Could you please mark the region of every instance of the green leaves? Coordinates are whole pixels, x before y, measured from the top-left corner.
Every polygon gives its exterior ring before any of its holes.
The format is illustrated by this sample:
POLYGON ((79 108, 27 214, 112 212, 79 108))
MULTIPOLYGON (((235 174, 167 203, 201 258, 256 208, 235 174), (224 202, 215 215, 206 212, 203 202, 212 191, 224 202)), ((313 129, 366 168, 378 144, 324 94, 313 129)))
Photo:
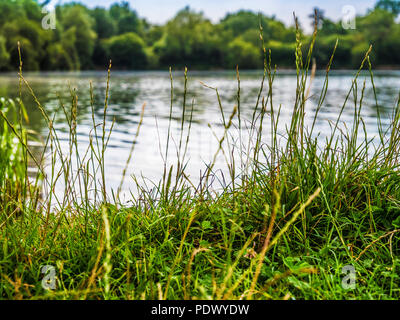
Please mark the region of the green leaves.
POLYGON ((108 55, 112 61, 114 66, 118 68, 133 69, 145 69, 147 64, 147 59, 145 49, 145 44, 143 40, 136 34, 131 32, 120 35, 111 38, 104 43, 108 53, 108 55))
POLYGON ((400 214, 392 223, 393 226, 397 228, 400 228, 400 214))
POLYGON ((203 230, 211 229, 213 228, 210 221, 202 221, 201 226, 203 230))

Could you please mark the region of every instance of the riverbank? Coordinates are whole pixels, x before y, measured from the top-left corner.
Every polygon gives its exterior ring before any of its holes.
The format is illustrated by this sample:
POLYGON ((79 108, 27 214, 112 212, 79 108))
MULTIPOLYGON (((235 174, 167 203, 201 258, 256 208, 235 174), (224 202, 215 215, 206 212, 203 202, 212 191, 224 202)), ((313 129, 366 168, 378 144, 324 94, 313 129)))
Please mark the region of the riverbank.
MULTIPOLYGON (((120 187, 108 193, 104 158, 115 123, 107 120, 110 72, 108 76, 102 122, 93 124, 90 142, 84 153, 79 151, 77 133, 78 95, 71 89, 70 105, 60 106, 69 128, 69 150, 61 148, 53 119, 37 99, 36 104, 48 128, 42 155, 37 157, 26 147, 27 133, 23 130, 22 113, 16 112, 15 121, 11 121, 8 114, 2 112, 3 125, 9 130, 4 136, 3 150, 10 150, 2 168, 10 168, 14 159, 21 170, 17 175, 5 175, 1 185, 0 244, 1 248, 0 271, 0 298, 8 299, 399 299, 400 174, 398 170, 400 127, 400 104, 395 105, 390 126, 384 128, 380 122, 379 107, 377 113, 379 133, 373 141, 368 138, 364 121, 360 114, 363 104, 365 85, 357 73, 335 121, 328 121, 323 137, 314 125, 324 105, 329 83, 330 61, 311 125, 305 125, 305 106, 309 97, 309 86, 315 74, 309 70, 311 52, 303 58, 299 44, 296 53, 298 69, 296 94, 291 117, 283 135, 279 134, 281 106, 273 104, 274 69, 266 55, 264 76, 252 115, 246 120, 241 109, 239 72, 235 105, 229 113, 220 112, 222 131, 217 137, 217 149, 212 162, 206 164, 199 183, 195 185, 185 173, 187 146, 190 142, 194 106, 187 98, 187 74, 183 84, 180 132, 173 140, 169 126, 166 144, 160 148, 165 160, 162 178, 152 182, 122 173, 122 180, 133 179, 139 192, 127 204, 120 201, 120 187), (216 175, 215 160, 218 155, 224 156, 228 169, 223 192, 214 193, 211 184, 216 175), (352 127, 340 126, 344 108, 354 109, 352 127), (39 167, 36 180, 29 179, 26 173, 28 158, 39 167), (64 191, 59 198, 52 191, 56 181, 63 181, 64 191), (169 148, 176 148, 177 162, 167 166, 169 148), (270 123, 268 141, 262 130, 266 122, 270 123), (245 129, 253 140, 245 141, 245 129), (43 171, 44 164, 50 165, 51 171, 43 171), (262 95, 262 88, 267 88, 267 95, 262 95), (50 192, 41 194, 42 187, 50 192), (236 132, 233 142, 231 132, 236 132)), ((146 108, 144 103, 140 118, 131 137, 131 148, 125 169, 129 167, 134 154, 146 108)), ((370 71, 368 51, 359 67, 370 71)), ((35 97, 24 77, 20 74, 21 84, 35 97)), ((174 112, 174 102, 171 96, 170 123, 174 112)))

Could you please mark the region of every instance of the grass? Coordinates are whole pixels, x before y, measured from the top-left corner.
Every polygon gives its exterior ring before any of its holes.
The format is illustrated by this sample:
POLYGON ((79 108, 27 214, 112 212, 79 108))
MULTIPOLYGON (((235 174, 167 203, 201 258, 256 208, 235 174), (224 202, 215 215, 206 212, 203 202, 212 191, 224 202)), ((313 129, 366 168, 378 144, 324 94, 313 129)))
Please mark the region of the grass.
MULTIPOLYGON (((0 113, 6 120, 0 122, 0 192, 0 211, 6 216, 13 215, 18 212, 24 192, 24 188, 27 170, 24 159, 26 155, 25 154, 23 145, 25 144, 23 139, 19 144, 15 140, 17 139, 9 127, 10 120, 17 124, 11 127, 12 130, 16 130, 19 132, 18 136, 22 137, 26 137, 26 133, 21 125, 21 119, 17 119, 18 114, 17 110, 18 108, 15 102, 9 99, 0 98, 0 113), (5 118, 5 114, 11 115, 12 119, 5 118)), ((19 110, 22 112, 18 115, 23 117, 23 113, 26 115, 24 107, 21 103, 19 110)))
MULTIPOLYGON (((240 102, 240 74, 237 70, 238 87, 237 102, 230 114, 225 114, 220 103, 224 134, 218 138, 218 150, 213 161, 209 163, 199 184, 194 186, 185 173, 187 148, 189 144, 193 107, 186 101, 187 69, 185 74, 181 129, 177 145, 177 163, 168 166, 168 150, 171 146, 171 129, 168 129, 164 160, 164 176, 150 188, 131 177, 139 190, 128 207, 119 200, 120 189, 107 194, 104 157, 114 123, 106 123, 110 72, 108 76, 103 123, 96 123, 93 115, 93 131, 85 154, 79 153, 76 130, 78 98, 71 88, 71 106, 65 106, 60 99, 60 108, 70 128, 69 150, 62 149, 53 124, 55 115, 48 115, 20 71, 21 83, 33 97, 48 126, 48 135, 39 158, 28 148, 21 118, 13 123, 3 109, 1 115, 4 122, 1 153, 6 149, 8 159, 17 159, 19 170, 14 172, 16 161, 1 161, 0 234, 0 297, 4 299, 400 299, 399 279, 400 189, 399 160, 400 104, 395 105, 390 126, 384 127, 377 112, 378 137, 369 140, 361 113, 366 85, 358 80, 361 69, 368 69, 373 79, 368 50, 357 72, 336 121, 328 123, 329 131, 324 137, 314 129, 328 89, 330 70, 337 44, 327 65, 325 80, 311 126, 306 121, 306 104, 315 69, 310 70, 315 33, 307 55, 303 58, 301 39, 297 38, 296 56, 297 74, 296 96, 290 121, 285 128, 280 121, 280 107, 273 104, 273 84, 277 68, 272 65, 272 53, 265 50, 264 76, 251 120, 242 118, 240 102), (215 194, 210 186, 218 154, 225 156, 231 181, 223 191, 215 194), (56 288, 48 291, 42 287, 42 266, 53 265, 56 272, 56 288), (355 287, 349 289, 342 285, 344 266, 355 267, 356 277, 355 287), (354 110, 352 126, 343 128, 340 117, 346 107, 354 110), (29 180, 26 172, 28 158, 38 166, 37 177, 29 180), (61 197, 51 191, 60 182, 64 187, 61 197), (238 133, 239 139, 235 146, 231 142, 231 131, 238 133), (251 139, 246 142, 241 133, 247 127, 251 139), (17 200, 9 185, 14 190, 25 190, 17 200), (42 189, 50 191, 46 195, 35 191, 42 189), (267 126, 269 137, 262 134, 267 126), (42 169, 46 162, 51 170, 42 169), (267 88, 267 96, 262 95, 263 89, 267 88)), ((140 120, 125 167, 128 167, 140 134, 140 120)), ((171 71, 171 124, 173 105, 173 80, 171 71)), ((218 89, 212 88, 216 93, 216 99, 220 102, 218 89)))

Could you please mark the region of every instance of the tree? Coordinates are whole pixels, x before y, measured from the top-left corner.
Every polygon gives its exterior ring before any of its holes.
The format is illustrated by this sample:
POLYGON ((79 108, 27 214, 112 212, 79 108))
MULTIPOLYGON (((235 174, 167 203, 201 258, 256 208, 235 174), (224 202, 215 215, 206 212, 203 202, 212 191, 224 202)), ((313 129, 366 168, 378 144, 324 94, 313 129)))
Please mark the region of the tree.
POLYGON ((235 67, 236 65, 243 70, 244 69, 250 69, 261 68, 263 64, 263 58, 261 52, 261 50, 252 44, 244 41, 239 38, 237 38, 229 44, 227 52, 227 56, 226 67, 230 69, 235 67))
POLYGON ((39 22, 41 21, 43 17, 42 10, 42 5, 38 5, 38 1, 34 0, 19 0, 21 6, 26 15, 27 19, 37 21, 35 22, 39 22))
MULTIPOLYGON (((197 12, 185 7, 164 25, 154 25, 137 14, 126 1, 115 3, 108 8, 96 7, 92 9, 73 1, 56 6, 56 29, 44 30, 41 25, 43 17, 42 9, 50 0, 0 0, 0 70, 15 70, 19 67, 18 43, 20 41, 24 70, 77 70, 81 69, 104 68, 111 57, 116 67, 128 69, 147 68, 157 69, 170 66, 203 69, 225 67, 231 69, 237 64, 246 69, 262 67, 262 51, 260 37, 261 25, 265 49, 271 49, 274 63, 283 66, 293 66, 293 55, 297 32, 293 26, 287 26, 275 17, 247 10, 243 10, 227 14, 219 23, 213 23, 201 12, 197 12)), ((371 56, 375 65, 400 65, 400 25, 396 18, 400 11, 400 0, 377 0, 376 7, 363 16, 357 16, 357 30, 345 30, 339 21, 333 21, 327 18, 324 11, 319 8, 310 17, 317 19, 319 32, 314 50, 314 56, 319 67, 325 66, 330 57, 337 39, 340 39, 334 61, 334 67, 354 67, 372 43, 373 47, 371 56)), ((302 49, 305 56, 311 41, 311 35, 304 35, 299 27, 300 37, 306 42, 302 49)))
POLYGON ((70 71, 79 69, 74 60, 64 47, 62 43, 53 43, 55 44, 51 44, 48 48, 48 69, 53 70, 63 70, 70 71))
POLYGON ((290 42, 295 41, 295 30, 292 28, 288 28, 280 21, 276 20, 274 16, 270 17, 261 14, 257 14, 251 11, 242 10, 235 13, 227 14, 225 18, 221 20, 220 24, 226 34, 225 36, 231 41, 240 36, 246 41, 248 41, 255 45, 260 46, 259 38, 260 30, 260 25, 262 26, 264 39, 266 42, 270 40, 276 40, 286 42, 290 42))
POLYGON ((221 24, 224 29, 231 31, 233 37, 237 37, 245 32, 250 29, 254 29, 259 30, 259 24, 260 20, 258 15, 251 11, 243 10, 236 13, 231 13, 227 14, 225 18, 221 20, 221 24))
POLYGON ((107 40, 105 44, 110 58, 111 58, 113 65, 119 68, 126 69, 145 69, 147 64, 145 49, 145 42, 136 34, 131 32, 116 36, 115 36, 107 40))
POLYGON ((7 52, 6 45, 6 39, 2 36, 0 36, 0 70, 7 67, 10 58, 10 54, 7 52))
POLYGON ((291 27, 287 28, 281 21, 278 21, 274 19, 269 18, 265 18, 267 19, 264 19, 264 39, 269 40, 275 40, 288 43, 294 42, 296 38, 296 32, 295 28, 291 27))
POLYGON ((313 56, 316 60, 317 66, 322 68, 327 65, 332 54, 337 40, 339 41, 335 53, 333 64, 336 67, 353 67, 352 63, 351 54, 352 47, 354 46, 353 35, 347 35, 339 36, 336 34, 318 38, 315 44, 313 56))
POLYGON ((400 1, 390 0, 379 0, 376 5, 375 8, 383 9, 388 11, 392 13, 397 16, 398 15, 400 14, 400 1))
POLYGON ((165 31, 163 26, 153 25, 155 26, 150 26, 148 30, 146 32, 144 36, 144 40, 145 40, 147 45, 151 46, 158 41, 163 37, 165 31))
POLYGON ((96 32, 98 40, 99 39, 104 39, 112 37, 112 36, 116 35, 117 27, 115 20, 113 19, 108 10, 105 9, 100 7, 97 7, 90 11, 91 16, 94 20, 94 31, 96 32))
POLYGON ((201 68, 205 65, 212 66, 220 66, 222 62, 222 52, 221 48, 224 44, 224 38, 221 34, 220 30, 217 31, 214 25, 208 20, 204 18, 203 13, 199 13, 192 11, 188 6, 177 14, 165 27, 165 32, 163 36, 154 46, 154 51, 159 57, 161 65, 166 66, 180 66, 197 67, 201 68))
POLYGON ((399 61, 398 55, 400 44, 399 37, 398 26, 395 22, 394 14, 384 9, 377 8, 370 12, 365 16, 361 18, 357 24, 362 32, 365 40, 369 43, 373 45, 375 53, 376 53, 377 61, 387 64, 393 64, 399 61))
POLYGON ((43 30, 38 22, 31 20, 23 20, 19 22, 16 19, 3 25, 2 30, 3 36, 6 40, 6 46, 7 50, 10 54, 10 60, 11 68, 18 68, 19 62, 18 41, 20 44, 24 68, 26 70, 39 70, 41 61, 45 55, 45 45, 46 41, 50 35, 43 30))
POLYGON ((93 51, 92 58, 94 65, 106 66, 108 62, 106 49, 104 45, 104 39, 107 39, 117 34, 118 27, 116 21, 112 17, 107 9, 97 7, 89 12, 95 22, 94 29, 97 35, 97 39, 93 51))
POLYGON ((275 64, 281 66, 288 66, 295 67, 295 56, 294 54, 296 46, 294 42, 292 43, 285 43, 280 41, 272 40, 267 43, 267 49, 271 49, 271 56, 273 64, 275 64))
POLYGON ((321 28, 319 31, 320 38, 322 36, 335 35, 333 34, 339 35, 348 33, 347 32, 347 30, 343 28, 340 22, 336 23, 326 18, 323 21, 323 23, 321 28))
POLYGON ((74 4, 72 5, 67 5, 60 8, 58 15, 61 19, 61 23, 65 32, 70 32, 74 33, 75 45, 74 43, 79 59, 81 68, 88 69, 92 68, 93 65, 92 60, 92 56, 97 36, 93 28, 95 23, 92 17, 88 13, 86 7, 78 4, 74 4))
POLYGON ((141 22, 135 10, 131 10, 128 2, 125 1, 120 3, 116 3, 111 6, 109 11, 112 18, 116 21, 117 27, 117 34, 121 34, 130 32, 141 33, 141 22))
POLYGON ((313 9, 313 13, 307 16, 312 19, 312 23, 311 24, 314 29, 315 24, 316 24, 318 29, 320 29, 322 26, 324 22, 325 18, 325 11, 317 7, 314 7, 313 9))
POLYGON ((3 0, 1 1, 0 2, 0 27, 1 27, 8 22, 13 21, 19 18, 22 19, 26 19, 26 13, 20 3, 14 2, 16 1, 6 0, 8 1, 3 0))

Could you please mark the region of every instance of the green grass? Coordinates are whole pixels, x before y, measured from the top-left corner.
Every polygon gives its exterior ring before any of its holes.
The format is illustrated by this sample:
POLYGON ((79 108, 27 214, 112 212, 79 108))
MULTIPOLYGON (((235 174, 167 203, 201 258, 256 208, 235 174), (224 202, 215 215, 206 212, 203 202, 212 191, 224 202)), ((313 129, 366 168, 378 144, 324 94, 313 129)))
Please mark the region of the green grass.
POLYGON ((13 134, 12 130, 18 130, 17 136, 26 137, 26 133, 21 124, 22 116, 26 115, 24 107, 21 103, 19 109, 15 102, 9 99, 0 98, 0 113, 5 120, 0 120, 0 211, 4 215, 12 215, 18 212, 23 196, 26 196, 24 188, 26 175, 26 155, 24 151, 24 139, 20 142, 16 142, 17 137, 13 134), (16 126, 9 127, 10 120, 16 126), (11 120, 5 118, 6 113, 11 120), (21 112, 18 114, 18 108, 21 112))
MULTIPOLYGON (((51 168, 50 174, 44 174, 42 157, 33 159, 34 155, 26 146, 24 134, 8 119, 8 142, 12 133, 17 139, 17 144, 39 167, 35 187, 28 183, 25 172, 20 173, 18 179, 5 177, 12 184, 21 181, 25 190, 36 190, 40 184, 49 190, 60 179, 66 187, 60 198, 52 192, 45 196, 30 192, 24 199, 16 202, 19 214, 11 214, 3 208, 8 207, 7 189, 1 188, 0 237, 0 297, 4 299, 400 299, 399 277, 400 177, 398 168, 400 124, 400 104, 395 105, 391 124, 387 128, 381 125, 379 111, 376 116, 380 134, 372 141, 368 139, 361 113, 366 82, 360 85, 358 77, 361 70, 367 67, 373 80, 368 50, 335 122, 327 124, 331 132, 324 138, 305 119, 308 86, 314 72, 310 70, 313 44, 306 57, 302 57, 301 43, 298 37, 296 50, 297 86, 291 121, 281 137, 280 107, 273 104, 273 83, 276 69, 271 65, 271 52, 266 52, 264 75, 252 119, 242 119, 240 100, 240 76, 238 71, 238 100, 231 114, 220 113, 226 131, 218 140, 219 148, 214 161, 207 166, 202 181, 195 187, 185 174, 187 147, 189 143, 193 106, 186 103, 187 71, 185 75, 181 130, 177 145, 178 162, 172 167, 165 165, 163 177, 148 188, 132 177, 139 190, 129 206, 119 201, 120 189, 107 194, 104 157, 114 123, 106 123, 109 84, 104 103, 104 120, 99 124, 93 119, 93 136, 86 152, 79 155, 76 131, 77 95, 71 90, 71 106, 59 105, 70 127, 69 151, 62 150, 52 123, 54 117, 47 114, 20 72, 21 81, 35 99, 50 130, 43 151, 51 168), (213 176, 217 154, 226 156, 232 182, 219 194, 212 193, 209 183, 213 176), (231 159, 232 145, 226 143, 232 130, 243 129, 249 121, 253 144, 245 140, 239 130, 240 159, 231 159), (41 267, 52 264, 56 271, 56 290, 43 290, 41 267), (352 264, 356 271, 356 288, 347 289, 342 286, 342 267, 352 264), (344 108, 352 108, 354 115, 352 126, 341 127, 341 116, 344 108), (270 130, 269 144, 261 133, 268 121, 270 130), (249 169, 246 176, 238 168, 247 165, 249 169), (262 88, 267 88, 267 95, 262 97, 262 88)), ((313 123, 317 122, 328 88, 329 73, 336 47, 329 62, 313 123)), ((137 140, 140 136, 140 121, 127 162, 128 167, 137 140)), ((169 127, 164 160, 166 165, 171 131, 169 127)), ((173 108, 173 81, 171 72, 171 116, 173 108)))

